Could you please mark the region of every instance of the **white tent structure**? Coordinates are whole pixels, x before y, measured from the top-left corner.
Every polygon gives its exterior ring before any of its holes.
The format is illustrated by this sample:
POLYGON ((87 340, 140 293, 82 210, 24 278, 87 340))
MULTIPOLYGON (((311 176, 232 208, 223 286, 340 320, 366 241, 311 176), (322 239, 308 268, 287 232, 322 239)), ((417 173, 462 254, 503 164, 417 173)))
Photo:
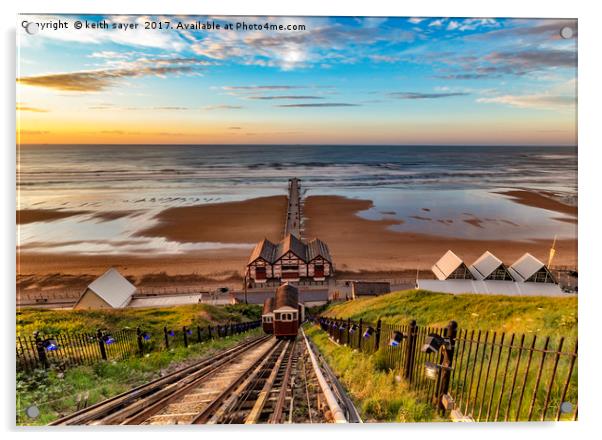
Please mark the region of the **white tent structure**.
POLYGON ((502 261, 490 252, 486 251, 468 268, 476 280, 490 280, 513 281, 513 279, 510 273, 502 261))
POLYGON ((133 285, 114 268, 110 269, 90 284, 82 294, 74 306, 73 309, 118 309, 126 307, 129 303, 133 294, 137 288, 133 285))
POLYGON ((449 250, 432 268, 437 279, 418 279, 415 286, 419 289, 456 294, 480 294, 522 296, 556 296, 564 295, 548 268, 540 261, 531 255, 526 253, 509 267, 505 266, 501 260, 488 251, 483 254, 467 269, 470 275, 463 278, 465 266, 461 259, 449 250))
POLYGON ((539 260, 530 254, 526 253, 508 268, 511 274, 516 281, 542 283, 549 283, 556 284, 556 281, 546 266, 539 260))
POLYGON ((434 273, 438 280, 457 279, 474 279, 474 277, 466 265, 455 253, 449 250, 431 267, 432 272, 434 273))

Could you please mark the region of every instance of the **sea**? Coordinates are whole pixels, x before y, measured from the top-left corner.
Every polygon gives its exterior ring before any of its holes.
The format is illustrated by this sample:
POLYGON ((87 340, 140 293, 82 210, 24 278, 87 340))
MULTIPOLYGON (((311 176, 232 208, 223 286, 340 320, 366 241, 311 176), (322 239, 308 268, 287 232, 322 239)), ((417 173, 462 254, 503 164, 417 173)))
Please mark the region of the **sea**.
POLYGON ((142 252, 179 253, 195 250, 235 247, 248 248, 252 243, 173 243, 161 238, 138 237, 135 232, 156 223, 156 214, 169 207, 236 201, 265 196, 286 194, 288 178, 297 177, 301 179, 303 195, 337 195, 350 198, 372 200, 374 207, 356 214, 367 219, 398 219, 399 223, 391 226, 392 230, 468 238, 530 240, 554 237, 577 238, 576 226, 562 214, 518 204, 498 192, 515 188, 552 191, 567 203, 577 204, 577 147, 412 146, 248 145, 94 145, 43 146, 21 146, 17 152, 17 209, 52 209, 85 211, 85 214, 52 221, 43 221, 21 225, 18 230, 18 245, 21 249, 37 252, 67 252, 93 254, 136 253, 142 252), (479 226, 462 221, 446 222, 446 218, 467 220, 480 219, 479 226), (121 212, 128 214, 117 218, 97 214, 121 212))

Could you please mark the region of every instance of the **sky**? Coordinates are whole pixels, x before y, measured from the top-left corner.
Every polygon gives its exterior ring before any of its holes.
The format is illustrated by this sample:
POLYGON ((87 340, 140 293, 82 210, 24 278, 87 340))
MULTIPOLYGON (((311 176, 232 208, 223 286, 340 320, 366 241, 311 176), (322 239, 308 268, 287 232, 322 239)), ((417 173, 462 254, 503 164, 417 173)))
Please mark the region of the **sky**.
POLYGON ((22 144, 368 144, 391 145, 577 145, 577 20, 547 19, 330 17, 56 16, 20 15, 17 27, 17 143, 22 144), (220 29, 203 30, 191 28, 207 22, 220 24, 220 29), (106 22, 110 29, 86 29, 85 23, 106 22), (145 29, 145 22, 161 23, 162 29, 145 29), (27 32, 23 23, 38 23, 32 35, 27 32), (573 31, 571 38, 562 38, 560 30, 567 27, 573 31), (252 26, 271 24, 282 29, 259 29, 252 26), (68 29, 53 29, 60 21, 67 23, 68 29), (75 30, 77 19, 85 26, 75 30), (113 25, 138 28, 113 29, 113 25), (237 30, 236 25, 252 27, 237 30))

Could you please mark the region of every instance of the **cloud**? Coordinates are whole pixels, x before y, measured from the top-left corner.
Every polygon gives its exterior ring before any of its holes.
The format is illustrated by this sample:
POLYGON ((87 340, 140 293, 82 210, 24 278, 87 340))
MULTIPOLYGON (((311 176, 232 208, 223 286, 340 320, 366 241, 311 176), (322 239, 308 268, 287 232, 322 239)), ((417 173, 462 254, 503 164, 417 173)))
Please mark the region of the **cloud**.
POLYGON ((443 79, 474 80, 492 78, 498 78, 505 75, 522 76, 535 72, 540 72, 547 69, 566 68, 577 68, 577 52, 572 50, 565 50, 545 48, 535 48, 521 51, 495 51, 480 57, 473 56, 455 57, 449 63, 459 65, 460 69, 442 69, 442 73, 433 77, 443 79))
POLYGON ((460 27, 460 24, 457 22, 453 20, 448 23, 447 30, 454 30, 460 27))
POLYGON ((227 90, 254 90, 252 91, 259 90, 284 90, 297 89, 301 88, 300 86, 284 85, 252 85, 248 86, 223 86, 222 89, 227 90))
POLYGON ((461 92, 448 92, 432 93, 410 92, 393 92, 388 94, 390 96, 397 99, 415 100, 428 99, 433 99, 446 98, 450 97, 465 96, 469 93, 461 92))
POLYGON ((360 104, 348 103, 299 103, 297 104, 285 104, 279 105, 276 107, 291 108, 306 108, 315 107, 319 108, 334 107, 353 107, 360 106, 360 104))
POLYGON ((417 17, 412 17, 408 19, 408 23, 409 22, 413 24, 418 24, 423 21, 425 20, 425 18, 417 17))
POLYGON ((483 39, 500 39, 508 37, 513 38, 531 37, 530 39, 541 37, 540 39, 548 40, 552 39, 556 40, 560 40, 560 30, 566 26, 573 28, 573 38, 577 38, 578 29, 577 20, 565 19, 567 20, 547 20, 535 21, 527 19, 516 19, 511 22, 514 26, 507 27, 502 29, 494 30, 481 34, 471 35, 468 39, 482 40, 483 39))
POLYGON ((39 113, 44 113, 48 112, 48 110, 40 108, 34 107, 19 103, 17 103, 16 107, 16 111, 25 111, 39 113))
POLYGON ((223 105, 219 105, 207 106, 202 109, 210 111, 217 110, 234 110, 241 109, 245 108, 243 106, 235 105, 229 105, 221 104, 223 105))
POLYGON ((533 49, 517 52, 508 51, 504 52, 493 52, 486 57, 486 60, 494 64, 500 63, 519 67, 525 70, 530 70, 548 67, 576 67, 577 63, 577 55, 576 51, 570 50, 546 49, 533 49))
POLYGON ((18 78, 17 82, 25 85, 49 88, 59 90, 73 92, 98 92, 117 85, 119 80, 126 78, 149 76, 162 76, 170 74, 175 74, 191 72, 194 70, 189 66, 175 66, 173 67, 145 67, 133 69, 120 69, 94 70, 40 75, 18 78))
POLYGON ((446 19, 435 19, 428 24, 429 27, 440 27, 445 23, 446 19))
POLYGON ((228 127, 228 130, 240 130, 243 128, 239 126, 231 126, 233 127, 228 127))
POLYGON ((321 96, 305 95, 275 95, 273 96, 248 96, 247 99, 260 100, 306 100, 325 99, 321 96))
POLYGON ((540 94, 514 95, 505 95, 493 97, 476 99, 478 103, 489 103, 500 104, 520 108, 530 108, 554 110, 565 109, 574 109, 576 106, 576 98, 569 95, 554 95, 547 93, 540 94))

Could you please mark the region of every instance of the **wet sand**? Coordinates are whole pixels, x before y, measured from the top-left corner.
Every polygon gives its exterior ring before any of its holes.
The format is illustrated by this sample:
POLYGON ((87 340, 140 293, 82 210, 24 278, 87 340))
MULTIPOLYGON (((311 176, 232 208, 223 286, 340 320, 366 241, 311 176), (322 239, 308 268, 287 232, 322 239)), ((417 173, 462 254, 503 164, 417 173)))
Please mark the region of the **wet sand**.
POLYGON ((189 242, 254 243, 264 238, 272 240, 278 240, 282 234, 287 206, 287 198, 283 196, 271 196, 236 202, 222 203, 170 208, 163 211, 156 217, 160 224, 138 232, 138 236, 164 237, 172 241, 189 242))
MULTIPOLYGON (((503 240, 478 240, 478 231, 474 240, 460 239, 416 233, 390 231, 387 227, 398 223, 394 220, 381 220, 375 221, 364 219, 355 214, 360 211, 373 207, 372 201, 349 199, 337 196, 311 196, 306 199, 304 208, 305 224, 304 235, 309 238, 318 237, 327 242, 338 269, 349 271, 401 271, 412 268, 430 268, 449 248, 470 264, 486 250, 495 254, 509 265, 527 251, 546 263, 552 240, 538 240, 526 242, 503 240)), ((577 265, 577 240, 558 240, 554 265, 577 265)))
POLYGON ((510 198, 515 202, 527 206, 539 208, 564 214, 576 216, 578 211, 577 206, 573 206, 562 202, 554 198, 555 194, 550 192, 542 191, 537 192, 525 190, 511 190, 507 191, 497 192, 510 198))
POLYGON ((18 225, 38 222, 51 221, 89 213, 89 211, 73 211, 54 209, 26 209, 24 210, 17 210, 16 215, 16 224, 18 225))
MULTIPOLYGON (((475 240, 393 231, 390 227, 404 222, 397 219, 370 220, 359 217, 357 213, 371 208, 374 204, 369 200, 350 199, 340 196, 308 196, 304 202, 304 238, 318 237, 328 244, 337 270, 350 277, 350 273, 379 274, 387 273, 389 277, 403 277, 416 268, 428 270, 449 248, 470 264, 487 249, 509 264, 528 251, 545 263, 552 239, 520 242, 505 240, 477 240, 479 228, 471 224, 465 227, 475 229, 475 240)), ((65 275, 82 276, 75 284, 85 286, 86 276, 98 276, 112 266, 142 285, 209 284, 238 287, 251 249, 225 249, 192 252, 178 255, 87 255, 40 253, 22 250, 18 256, 17 274, 28 277, 27 284, 36 288, 36 279, 42 285, 47 284, 60 285, 65 275)), ((159 224, 138 233, 146 236, 161 237, 184 242, 253 243, 265 238, 277 241, 282 233, 286 208, 286 199, 283 195, 236 202, 172 208, 165 210, 158 215, 159 224)), ((577 240, 558 240, 554 265, 577 266, 577 240)), ((513 199, 518 203, 537 203, 542 210, 554 208, 564 214, 577 211, 568 205, 561 206, 555 201, 542 201, 541 195, 528 196, 519 191, 520 197, 513 193, 513 199)), ((33 215, 28 218, 54 218, 33 215)), ((73 215, 73 211, 57 211, 73 215)))

